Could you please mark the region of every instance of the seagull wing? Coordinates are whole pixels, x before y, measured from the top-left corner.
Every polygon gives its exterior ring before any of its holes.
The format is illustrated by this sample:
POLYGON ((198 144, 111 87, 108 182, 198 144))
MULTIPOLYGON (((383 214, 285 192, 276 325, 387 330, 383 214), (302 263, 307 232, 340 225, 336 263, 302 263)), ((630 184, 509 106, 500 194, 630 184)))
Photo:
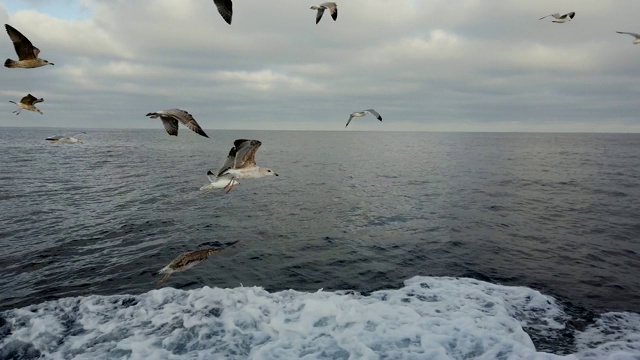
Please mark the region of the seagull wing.
POLYGON ((354 116, 353 115, 352 113, 349 118, 347 124, 346 122, 345 128, 349 125, 354 116))
POLYGON ((567 16, 571 19, 573 19, 575 16, 575 12, 570 12, 566 14, 565 13, 565 17, 567 16))
POLYGON ((214 0, 214 4, 216 5, 218 10, 220 14, 226 22, 230 25, 232 21, 232 16, 233 12, 232 5, 232 1, 230 0, 214 0))
POLYGON ((38 102, 38 99, 32 95, 30 93, 22 98, 20 102, 27 105, 32 105, 37 102, 38 102))
POLYGON ((230 150, 224 164, 222 166, 218 172, 216 176, 219 177, 224 176, 225 172, 228 170, 233 168, 235 163, 235 159, 237 150, 235 146, 233 146, 230 150))
POLYGON ((335 22, 337 19, 338 13, 337 4, 334 2, 326 2, 321 4, 322 7, 328 8, 333 19, 335 22))
POLYGON ((193 116, 186 111, 179 109, 169 109, 162 112, 178 120, 187 127, 191 130, 195 132, 200 135, 208 138, 208 136, 202 129, 197 122, 193 117, 193 116))
POLYGON ((8 34, 14 45, 15 50, 20 60, 35 59, 37 54, 35 53, 34 48, 39 54, 39 50, 35 49, 30 41, 22 34, 19 31, 7 24, 5 24, 5 28, 8 34))
POLYGON ((560 15, 558 14, 560 13, 552 13, 554 14, 550 14, 546 16, 540 18, 539 20, 541 20, 547 17, 551 16, 557 19, 558 19, 560 15))
POLYGON ((178 122, 176 119, 162 116, 160 117, 165 129, 169 135, 176 136, 178 135, 178 122))
POLYGON ((373 115, 380 121, 382 121, 382 118, 380 114, 373 109, 366 109, 368 110, 364 110, 364 111, 369 113, 373 115))
POLYGON ((325 7, 322 7, 322 6, 317 9, 316 22, 316 24, 318 24, 322 17, 325 9, 325 7))
MULTIPOLYGON (((237 169, 246 167, 255 166, 256 164, 255 156, 258 149, 262 143, 257 140, 245 140, 237 145, 236 144, 237 152, 235 159, 235 168, 237 169)), ((235 141, 238 142, 238 140, 235 141)))
POLYGON ((623 34, 631 35, 632 36, 636 38, 636 39, 640 39, 640 34, 629 32, 624 32, 616 31, 616 33, 623 34))

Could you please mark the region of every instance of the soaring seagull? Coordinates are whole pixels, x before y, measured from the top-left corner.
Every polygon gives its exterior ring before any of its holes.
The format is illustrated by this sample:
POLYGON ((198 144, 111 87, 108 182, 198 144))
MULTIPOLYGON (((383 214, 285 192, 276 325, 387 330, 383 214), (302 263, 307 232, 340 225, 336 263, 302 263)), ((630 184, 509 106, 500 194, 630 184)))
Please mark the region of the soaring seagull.
POLYGON ((633 36, 636 39, 631 43, 636 44, 640 44, 640 34, 629 32, 624 32, 616 31, 616 33, 623 34, 625 34, 633 36))
POLYGON ((169 278, 172 273, 184 271, 189 269, 205 260, 211 255, 227 248, 237 243, 239 239, 221 248, 209 248, 181 254, 168 264, 157 272, 153 274, 154 276, 160 274, 165 274, 163 278, 159 282, 160 285, 169 278))
POLYGON ((4 64, 5 67, 10 68, 35 68, 47 65, 55 65, 46 60, 38 58, 40 51, 37 47, 33 46, 31 42, 26 37, 13 27, 5 23, 5 27, 8 34, 14 45, 14 47, 19 59, 18 61, 7 59, 4 64))
POLYGON ((382 121, 382 118, 380 114, 373 109, 369 109, 358 112, 351 113, 347 123, 346 124, 345 128, 350 124, 351 120, 355 117, 362 117, 368 115, 366 114, 370 114, 374 116, 380 121, 382 121))
POLYGON ((75 137, 76 136, 82 134, 86 134, 86 132, 82 132, 76 134, 70 135, 66 134, 53 136, 52 137, 48 137, 44 140, 50 141, 52 145, 58 142, 69 144, 78 143, 83 143, 83 142, 75 137))
POLYGON ((168 109, 149 113, 145 116, 149 116, 153 119, 160 117, 165 128, 168 134, 174 136, 178 136, 178 122, 180 122, 193 131, 200 135, 208 138, 208 136, 202 129, 190 113, 184 110, 178 109, 168 109))
POLYGON ((323 3, 318 6, 311 6, 310 9, 315 10, 317 10, 316 20, 316 24, 318 24, 321 19, 323 15, 325 10, 328 9, 330 10, 330 13, 334 21, 338 20, 337 19, 338 13, 337 4, 334 2, 327 2, 323 3))
POLYGON ((279 176, 269 168, 262 168, 256 165, 255 155, 262 143, 257 140, 238 139, 234 141, 234 145, 231 149, 224 164, 217 173, 216 180, 224 178, 229 179, 228 183, 224 188, 227 193, 230 192, 236 179, 250 179, 259 178, 267 176, 279 176))
POLYGON ((44 101, 43 97, 39 99, 30 94, 25 96, 17 103, 13 101, 8 101, 15 104, 19 107, 19 108, 11 113, 16 113, 18 116, 22 110, 26 110, 33 111, 43 114, 34 104, 44 101))
POLYGON ((574 18, 575 14, 575 12, 570 12, 565 14, 561 15, 558 13, 554 13, 540 18, 539 20, 541 20, 547 17, 551 16, 555 19, 551 22, 558 23, 564 23, 574 18))
POLYGON ((230 0, 213 0, 213 1, 217 8, 220 14, 226 22, 231 26, 233 10, 232 9, 232 1, 230 0))

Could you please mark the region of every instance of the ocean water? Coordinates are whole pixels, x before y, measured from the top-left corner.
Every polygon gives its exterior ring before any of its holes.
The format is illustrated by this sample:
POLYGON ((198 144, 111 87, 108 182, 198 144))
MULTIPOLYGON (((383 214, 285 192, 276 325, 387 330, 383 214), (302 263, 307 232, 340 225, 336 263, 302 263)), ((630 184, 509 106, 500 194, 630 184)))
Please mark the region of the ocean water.
POLYGON ((168 137, 163 130, 87 130, 83 144, 49 144, 44 137, 77 129, 0 128, 0 359, 496 359, 640 359, 640 134, 545 134, 227 131, 208 130, 209 140, 181 128, 179 137, 168 137), (219 168, 236 138, 260 139, 257 163, 275 170, 281 176, 241 181, 231 193, 198 191, 207 182, 206 171, 219 168), (240 242, 186 272, 176 273, 162 286, 152 274, 182 252, 236 241, 240 242))

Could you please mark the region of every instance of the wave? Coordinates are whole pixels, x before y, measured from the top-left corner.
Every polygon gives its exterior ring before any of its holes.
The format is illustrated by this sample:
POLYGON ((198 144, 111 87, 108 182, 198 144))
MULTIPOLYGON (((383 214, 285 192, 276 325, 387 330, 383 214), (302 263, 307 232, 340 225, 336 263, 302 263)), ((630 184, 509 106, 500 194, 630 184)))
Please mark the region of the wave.
POLYGON ((207 287, 191 290, 164 288, 138 295, 90 296, 60 299, 0 313, 0 358, 5 359, 248 359, 570 359, 640 359, 640 315, 633 313, 605 313, 582 330, 567 334, 571 320, 555 299, 526 287, 503 286, 467 278, 433 277, 416 276, 406 281, 402 289, 377 291, 368 295, 347 291, 305 293, 292 290, 271 292, 258 287, 242 287, 227 289, 207 287), (536 351, 531 334, 560 342, 571 338, 573 353, 555 353, 536 351))

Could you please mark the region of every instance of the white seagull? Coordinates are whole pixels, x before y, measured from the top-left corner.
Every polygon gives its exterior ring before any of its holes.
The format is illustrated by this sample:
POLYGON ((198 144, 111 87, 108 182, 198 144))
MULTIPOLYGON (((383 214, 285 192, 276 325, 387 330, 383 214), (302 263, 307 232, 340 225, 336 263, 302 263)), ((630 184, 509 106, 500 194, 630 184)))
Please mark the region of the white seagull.
POLYGON ((350 124, 351 120, 355 117, 362 117, 368 115, 366 114, 371 114, 376 117, 379 121, 382 121, 382 118, 380 114, 373 109, 369 109, 358 112, 351 113, 347 123, 346 124, 345 128, 350 124))
POLYGON ((575 12, 570 12, 563 15, 561 15, 558 13, 551 14, 540 18, 539 20, 541 20, 547 17, 551 16, 555 19, 551 22, 558 23, 564 23, 574 18, 575 14, 575 12))
POLYGON ((230 0, 213 0, 213 1, 217 8, 220 14, 226 22, 231 26, 233 10, 232 9, 232 1, 230 0))
POLYGON ((202 129, 190 113, 184 110, 178 109, 168 109, 149 113, 145 116, 149 116, 153 119, 160 117, 165 128, 168 134, 174 136, 178 136, 178 122, 180 122, 196 133, 200 135, 208 138, 208 136, 202 129))
POLYGON ((318 24, 321 19, 323 15, 325 10, 328 9, 330 10, 330 13, 334 21, 338 20, 337 19, 338 13, 337 4, 334 2, 327 2, 323 3, 318 6, 311 6, 310 9, 315 10, 317 10, 316 20, 316 24, 318 24))
POLYGON ((52 145, 58 142, 70 144, 77 143, 83 143, 83 142, 75 137, 76 136, 82 134, 86 134, 86 132, 81 132, 70 136, 66 134, 56 136, 48 137, 44 140, 50 141, 52 145))
POLYGON ((19 107, 19 108, 11 113, 16 113, 18 116, 22 110, 27 110, 37 112, 43 114, 34 104, 45 101, 41 98, 39 99, 30 94, 28 94, 21 99, 17 104, 15 101, 8 101, 15 104, 19 107))
POLYGON ((262 143, 257 140, 238 139, 234 141, 234 147, 232 147, 225 162, 218 172, 216 177, 216 181, 222 181, 220 179, 229 179, 227 185, 223 187, 227 193, 231 191, 236 179, 250 179, 259 178, 267 176, 279 176, 269 168, 262 168, 256 165, 255 155, 262 143))
POLYGON ((629 32, 624 32, 616 31, 616 33, 623 34, 625 34, 633 36, 636 39, 631 43, 636 44, 640 44, 640 34, 629 32))

